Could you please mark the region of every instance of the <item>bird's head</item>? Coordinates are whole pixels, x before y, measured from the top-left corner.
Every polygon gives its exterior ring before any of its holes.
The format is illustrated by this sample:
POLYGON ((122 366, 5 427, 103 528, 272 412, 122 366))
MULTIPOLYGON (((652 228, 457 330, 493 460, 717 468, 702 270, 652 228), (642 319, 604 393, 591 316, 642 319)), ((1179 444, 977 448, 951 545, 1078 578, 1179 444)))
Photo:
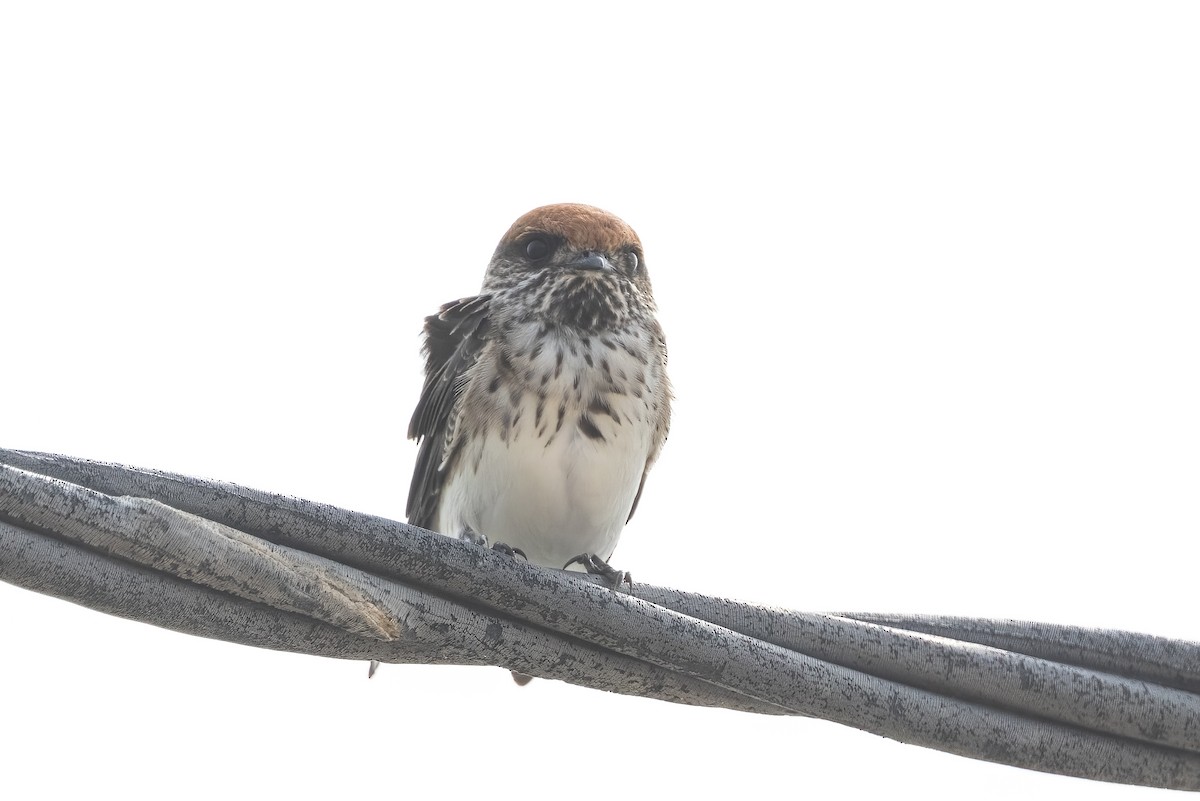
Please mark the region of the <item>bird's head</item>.
POLYGON ((516 220, 501 240, 487 269, 482 292, 503 296, 527 318, 539 317, 547 321, 585 331, 613 329, 654 314, 653 297, 640 240, 632 228, 615 216, 598 208, 580 204, 555 204, 534 209, 516 220))

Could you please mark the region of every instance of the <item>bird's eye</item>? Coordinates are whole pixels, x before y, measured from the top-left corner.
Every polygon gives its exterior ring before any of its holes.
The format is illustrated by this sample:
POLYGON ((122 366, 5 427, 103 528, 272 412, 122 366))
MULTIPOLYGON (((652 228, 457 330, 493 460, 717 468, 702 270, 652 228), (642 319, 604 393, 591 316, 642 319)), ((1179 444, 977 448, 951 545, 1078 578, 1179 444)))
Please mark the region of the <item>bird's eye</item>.
POLYGON ((545 239, 539 238, 535 238, 528 241, 525 245, 525 253, 528 259, 532 261, 539 261, 549 255, 551 248, 549 244, 545 239))
POLYGON ((629 269, 630 274, 636 273, 639 267, 640 263, 638 255, 636 251, 631 251, 628 253, 629 269))

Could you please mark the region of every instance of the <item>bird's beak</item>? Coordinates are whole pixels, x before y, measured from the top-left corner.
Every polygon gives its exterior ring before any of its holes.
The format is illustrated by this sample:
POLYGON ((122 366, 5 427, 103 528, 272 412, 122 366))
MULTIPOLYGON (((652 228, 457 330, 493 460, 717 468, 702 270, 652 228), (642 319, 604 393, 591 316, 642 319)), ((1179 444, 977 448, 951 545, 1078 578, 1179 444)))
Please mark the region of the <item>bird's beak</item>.
POLYGON ((595 270, 612 271, 614 268, 607 258, 602 254, 597 253, 593 251, 589 251, 568 262, 564 266, 567 268, 576 269, 595 270))

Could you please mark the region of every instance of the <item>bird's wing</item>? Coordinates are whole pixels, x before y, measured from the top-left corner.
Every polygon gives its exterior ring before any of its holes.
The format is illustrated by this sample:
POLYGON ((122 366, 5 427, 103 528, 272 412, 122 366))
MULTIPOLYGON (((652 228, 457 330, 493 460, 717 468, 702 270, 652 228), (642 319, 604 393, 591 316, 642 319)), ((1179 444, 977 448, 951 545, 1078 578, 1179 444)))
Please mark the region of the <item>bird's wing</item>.
POLYGON ((662 379, 665 385, 665 390, 656 407, 660 413, 655 428, 654 441, 643 471, 636 494, 627 517, 627 524, 636 511, 645 486, 647 476, 652 466, 657 459, 662 447, 665 443, 670 426, 672 393, 665 372, 667 361, 667 353, 665 340, 661 329, 657 323, 653 323, 655 342, 661 359, 662 373, 662 379))
POLYGON ((637 508, 644 489, 645 484, 651 463, 648 461, 644 469, 639 485, 638 489, 629 512, 626 522, 627 523, 631 520, 637 508))
POLYGON ((443 305, 439 313, 426 318, 424 328, 426 365, 424 386, 409 425, 408 436, 421 442, 411 484, 406 509, 410 524, 429 529, 434 524, 447 471, 447 447, 456 407, 463 390, 465 373, 475 363, 487 340, 489 324, 488 313, 489 296, 483 295, 463 299, 443 305))

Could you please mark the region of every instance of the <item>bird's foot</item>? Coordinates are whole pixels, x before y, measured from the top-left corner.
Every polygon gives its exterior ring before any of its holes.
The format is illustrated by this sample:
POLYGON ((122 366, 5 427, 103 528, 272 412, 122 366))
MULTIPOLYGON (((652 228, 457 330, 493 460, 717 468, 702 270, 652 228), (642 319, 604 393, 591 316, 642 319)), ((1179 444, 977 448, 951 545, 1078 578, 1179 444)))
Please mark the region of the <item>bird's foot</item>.
POLYGON ((533 677, 527 674, 521 673, 517 671, 511 671, 511 674, 514 681, 518 686, 525 686, 533 680, 533 677))
MULTIPOLYGON (((460 540, 482 547, 489 547, 489 541, 486 535, 476 532, 467 526, 459 535, 460 540)), ((520 549, 500 542, 490 545, 491 549, 513 557, 519 556, 528 561, 526 554, 520 549)))
POLYGON ((489 544, 488 538, 483 534, 476 532, 469 527, 466 527, 459 533, 458 538, 463 541, 486 548, 489 544))
POLYGON ((627 584, 631 592, 633 585, 631 573, 613 568, 603 559, 593 554, 584 553, 574 557, 564 565, 564 570, 574 564, 579 564, 583 566, 587 573, 602 576, 610 585, 611 589, 616 590, 620 589, 622 584, 627 584))
POLYGON ((376 660, 371 660, 369 665, 368 676, 369 679, 373 677, 380 666, 380 662, 376 660))
POLYGON ((497 543, 492 546, 492 550, 506 554, 514 558, 518 556, 528 562, 528 558, 524 552, 519 548, 515 548, 504 543, 497 543))

